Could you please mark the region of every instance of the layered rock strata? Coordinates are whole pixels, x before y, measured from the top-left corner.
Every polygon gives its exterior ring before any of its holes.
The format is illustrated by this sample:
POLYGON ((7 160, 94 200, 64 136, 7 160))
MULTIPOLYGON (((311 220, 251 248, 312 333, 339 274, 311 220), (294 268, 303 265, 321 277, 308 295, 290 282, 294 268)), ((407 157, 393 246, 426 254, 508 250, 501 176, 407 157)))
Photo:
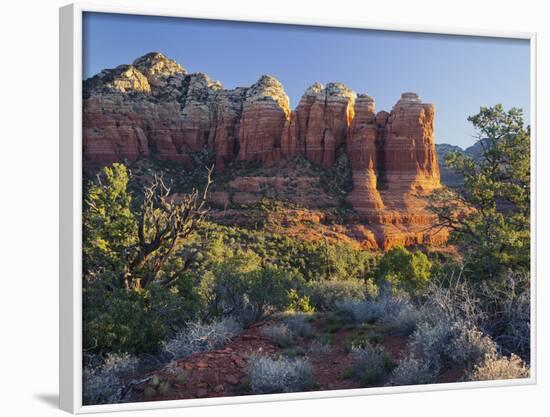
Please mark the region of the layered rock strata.
MULTIPOLYGON (((360 216, 360 221, 374 234, 379 247, 386 248, 396 244, 436 243, 446 237, 432 235, 425 230, 433 221, 433 216, 427 212, 423 196, 440 186, 439 171, 434 143, 434 105, 423 103, 416 93, 404 93, 390 112, 375 112, 374 99, 366 94, 357 94, 341 83, 314 84, 306 90, 295 110, 290 109, 289 100, 281 83, 271 76, 264 75, 252 86, 227 89, 204 73, 189 73, 181 65, 159 53, 151 53, 137 59, 131 64, 104 71, 85 81, 83 87, 83 135, 84 157, 86 163, 101 164, 150 158, 175 162, 190 169, 193 154, 205 149, 213 151, 217 171, 225 171, 235 162, 252 162, 266 168, 301 156, 313 164, 326 169, 333 167, 338 155, 345 153, 350 161, 354 186, 346 198, 360 216)), ((226 205, 255 202, 268 183, 278 198, 292 199, 295 194, 300 203, 313 201, 308 195, 315 191, 315 178, 307 177, 296 181, 271 175, 271 177, 237 178, 230 183, 230 189, 215 195, 214 199, 226 205), (309 188, 291 192, 289 185, 309 188)), ((318 201, 332 205, 330 198, 319 195, 318 201)))

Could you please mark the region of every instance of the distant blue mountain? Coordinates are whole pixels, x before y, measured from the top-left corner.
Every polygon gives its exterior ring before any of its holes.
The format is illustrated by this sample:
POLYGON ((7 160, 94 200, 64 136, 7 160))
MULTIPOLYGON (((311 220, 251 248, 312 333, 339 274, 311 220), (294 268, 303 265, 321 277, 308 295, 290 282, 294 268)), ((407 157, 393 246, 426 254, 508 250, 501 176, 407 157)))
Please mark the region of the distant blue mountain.
POLYGON ((468 155, 475 159, 481 158, 483 148, 480 140, 473 145, 465 149, 464 149, 459 146, 448 144, 435 144, 435 148, 437 153, 442 183, 451 187, 460 185, 462 182, 462 176, 445 166, 445 158, 449 153, 456 152, 468 155))

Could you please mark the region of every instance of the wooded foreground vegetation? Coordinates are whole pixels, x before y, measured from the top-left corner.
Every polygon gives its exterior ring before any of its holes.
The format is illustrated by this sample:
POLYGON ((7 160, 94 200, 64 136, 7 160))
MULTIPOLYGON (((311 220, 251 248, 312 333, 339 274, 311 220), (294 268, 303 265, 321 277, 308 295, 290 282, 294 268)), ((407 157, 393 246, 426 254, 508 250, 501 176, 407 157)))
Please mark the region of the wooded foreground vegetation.
MULTIPOLYGON (((216 174, 206 168, 192 190, 174 195, 173 186, 159 171, 137 182, 128 166, 118 163, 103 168, 85 187, 83 257, 83 327, 84 399, 87 404, 106 403, 165 398, 189 378, 176 362, 193 354, 221 348, 242 333, 261 323, 261 333, 277 350, 277 354, 258 354, 248 357, 246 380, 232 393, 237 394, 301 391, 325 388, 316 380, 309 357, 323 358, 338 343, 332 335, 345 329, 347 335, 341 347, 346 352, 348 366, 341 376, 359 386, 404 385, 439 382, 444 374, 456 371, 456 381, 529 377, 530 349, 530 132, 519 109, 504 110, 501 105, 484 109, 469 119, 478 131, 483 150, 480 158, 450 153, 445 164, 463 177, 460 187, 442 188, 430 196, 430 206, 440 219, 432 228, 450 228, 453 252, 427 247, 408 248, 396 247, 384 253, 368 251, 347 243, 324 240, 308 241, 273 228, 224 225, 209 217, 207 195, 216 174), (397 360, 386 347, 387 336, 404 338, 407 347, 397 360), (151 372, 162 369, 163 378, 151 372)), ((262 211, 278 210, 285 202, 264 202, 262 211)))

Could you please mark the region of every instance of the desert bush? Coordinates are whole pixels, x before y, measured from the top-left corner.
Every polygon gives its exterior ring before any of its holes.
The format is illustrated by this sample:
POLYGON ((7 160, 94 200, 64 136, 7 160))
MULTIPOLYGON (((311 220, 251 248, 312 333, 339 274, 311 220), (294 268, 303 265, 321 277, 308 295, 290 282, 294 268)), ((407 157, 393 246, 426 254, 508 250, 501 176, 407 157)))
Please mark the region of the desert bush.
POLYGON ((288 314, 282 319, 288 328, 295 336, 306 337, 310 337, 313 333, 313 328, 310 322, 312 316, 308 314, 302 313, 297 313, 293 314, 288 314))
POLYGON ((402 306, 395 315, 387 314, 380 318, 379 324, 383 326, 388 333, 407 336, 411 334, 417 326, 418 318, 417 310, 410 304, 403 304, 402 306))
POLYGON ((493 354, 497 351, 497 346, 490 338, 474 327, 465 323, 461 322, 452 323, 444 320, 434 324, 424 322, 420 324, 415 332, 412 336, 409 344, 410 348, 418 358, 425 358, 433 363, 435 367, 473 365, 483 359, 486 355, 493 354))
POLYGON ((194 323, 189 323, 185 329, 177 334, 174 338, 164 342, 163 347, 164 352, 168 354, 173 358, 182 358, 190 355, 196 352, 210 351, 219 348, 241 332, 241 326, 234 318, 225 318, 221 320, 206 324, 198 322, 194 323))
POLYGON ((121 355, 108 355, 102 364, 93 368, 91 367, 85 367, 83 371, 83 389, 82 393, 83 397, 83 403, 86 405, 118 403, 123 400, 125 381, 133 376, 136 370, 138 363, 137 358, 128 354, 121 355))
POLYGON ((356 334, 354 335, 350 335, 344 338, 343 346, 346 352, 351 352, 355 348, 364 348, 372 345, 366 336, 361 334, 356 334))
POLYGON ((424 322, 420 323, 415 331, 411 336, 408 344, 409 350, 408 355, 401 360, 398 365, 392 376, 392 383, 399 385, 422 384, 435 382, 437 376, 443 368, 445 361, 445 353, 453 335, 452 325, 445 320, 434 324, 424 322))
POLYGON ((297 345, 299 346, 294 346, 286 348, 280 353, 285 356, 290 358, 301 357, 305 357, 307 353, 306 349, 304 347, 297 345))
POLYGON ((367 385, 374 384, 378 382, 393 369, 395 365, 393 361, 386 351, 380 346, 374 347, 367 343, 360 346, 352 346, 350 354, 350 366, 349 370, 352 376, 358 379, 367 385))
POLYGON ((369 299, 361 301, 350 300, 348 299, 337 302, 335 308, 335 312, 343 317, 349 317, 357 323, 379 321, 397 330, 402 326, 404 334, 406 329, 414 328, 417 317, 417 313, 415 308, 410 301, 403 297, 393 296, 389 294, 382 294, 375 299, 369 299))
POLYGON ((480 329, 497 343, 501 351, 506 354, 515 353, 520 355, 524 360, 529 361, 530 339, 530 282, 528 274, 509 274, 500 280, 485 281, 477 285, 471 283, 460 277, 455 279, 451 278, 430 285, 425 296, 425 301, 420 310, 420 320, 432 323, 443 320, 450 322, 461 323, 480 329))
POLYGON ((497 346, 492 339, 474 327, 467 326, 457 322, 453 327, 454 334, 444 352, 446 359, 455 366, 476 364, 482 361, 487 355, 492 356, 497 354, 497 346))
POLYGON ((331 349, 331 346, 330 341, 328 338, 324 338, 320 337, 321 338, 314 339, 310 344, 308 348, 308 351, 313 354, 326 354, 330 353, 331 349))
POLYGON ((309 389, 312 385, 312 368, 306 359, 301 358, 297 359, 292 359, 281 357, 277 359, 273 359, 267 356, 252 356, 249 361, 249 367, 248 372, 252 393, 261 394, 302 391, 309 389))
POLYGON ((420 320, 427 322, 434 323, 443 320, 450 322, 456 322, 460 321, 472 325, 480 327, 486 322, 486 313, 483 309, 479 299, 475 294, 472 288, 461 276, 455 277, 451 275, 449 278, 443 278, 430 284, 427 288, 424 297, 424 301, 420 309, 420 320))
POLYGON ((413 355, 409 355, 402 359, 392 373, 390 381, 392 385, 413 385, 433 383, 437 376, 438 369, 431 366, 431 364, 424 358, 418 358, 413 355))
POLYGON ((530 359, 530 335, 531 331, 530 320, 530 277, 528 273, 510 273, 496 281, 484 282, 480 292, 484 310, 486 310, 487 317, 484 326, 486 330, 499 345, 505 354, 516 353, 529 363, 530 359))
POLYGON ((474 370, 469 374, 468 378, 473 381, 501 380, 510 379, 529 378, 530 374, 529 368, 526 364, 519 356, 512 354, 508 357, 496 354, 486 355, 484 361, 475 366, 474 370))
POLYGON ((276 345, 280 347, 285 348, 291 346, 295 342, 295 338, 293 333, 286 324, 282 323, 277 323, 266 326, 262 329, 262 333, 266 336, 276 345))
POLYGON ((324 311, 333 310, 337 302, 341 300, 352 300, 359 301, 364 299, 368 295, 367 291, 368 287, 365 281, 354 279, 344 280, 324 279, 326 280, 311 281, 307 283, 305 290, 310 299, 311 304, 315 307, 316 310, 324 311))
POLYGON ((421 322, 409 340, 409 354, 401 360, 392 378, 393 382, 398 385, 405 385, 417 383, 427 383, 434 382, 440 371, 446 368, 460 366, 472 367, 486 356, 495 354, 497 350, 496 344, 487 336, 473 326, 463 322, 452 323, 444 319, 436 323, 421 322))
POLYGON ((333 310, 336 316, 344 322, 348 322, 359 323, 366 321, 369 316, 368 307, 369 309, 369 304, 364 300, 343 299, 336 302, 333 310))
POLYGON ((443 364, 444 354, 454 335, 454 329, 452 324, 444 320, 434 324, 424 322, 420 323, 415 331, 412 335, 409 341, 409 349, 415 357, 431 362, 431 367, 439 371, 443 364))

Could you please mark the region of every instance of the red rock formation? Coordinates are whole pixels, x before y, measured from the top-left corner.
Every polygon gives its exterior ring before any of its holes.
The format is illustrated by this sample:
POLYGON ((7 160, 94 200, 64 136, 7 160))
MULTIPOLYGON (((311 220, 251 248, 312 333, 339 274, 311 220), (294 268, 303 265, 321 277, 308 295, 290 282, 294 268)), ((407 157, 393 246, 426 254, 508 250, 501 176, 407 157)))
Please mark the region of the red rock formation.
POLYGON ((359 95, 355 103, 355 117, 350 128, 347 146, 347 151, 348 157, 351 161, 354 185, 352 192, 348 196, 348 200, 356 210, 364 212, 383 209, 384 205, 378 190, 377 165, 377 143, 378 131, 374 110, 374 101, 369 95, 359 95))
POLYGON ((222 170, 235 161, 256 162, 265 168, 274 167, 268 175, 233 179, 228 189, 211 197, 213 204, 226 208, 230 204, 247 204, 259 201, 267 191, 274 198, 288 199, 309 207, 323 208, 337 205, 337 199, 324 192, 319 185, 319 178, 309 173, 294 178, 296 171, 283 174, 272 170, 300 155, 319 167, 330 168, 335 164, 337 154, 345 151, 351 164, 354 188, 346 197, 360 217, 362 224, 354 228, 356 236, 364 236, 364 246, 387 248, 394 245, 433 242, 446 239, 443 234, 436 237, 424 231, 434 218, 426 209, 423 196, 441 185, 434 143, 434 105, 423 103, 415 93, 404 93, 390 113, 383 111, 375 114, 373 99, 367 95, 358 95, 341 83, 315 84, 307 89, 295 110, 291 112, 288 98, 280 82, 270 76, 263 76, 252 86, 227 90, 218 82, 201 73, 188 74, 182 66, 158 53, 151 53, 137 59, 131 64, 103 71, 84 82, 83 121, 84 158, 86 162, 105 164, 123 160, 133 161, 153 156, 157 159, 173 161, 191 168, 191 155, 208 147, 215 153, 216 170, 222 170))
POLYGON ((239 147, 239 137, 240 123, 244 99, 247 89, 243 88, 238 88, 234 90, 221 90, 216 94, 217 99, 211 107, 212 113, 212 125, 209 135, 209 147, 214 151, 216 169, 223 171, 226 164, 236 159, 239 147))
POLYGON ((280 159, 281 138, 284 126, 290 115, 289 101, 279 81, 269 76, 262 76, 258 82, 247 91, 243 105, 239 131, 239 147, 238 160, 243 161, 270 162, 280 159))
POLYGON ((434 222, 435 216, 426 210, 426 202, 423 196, 440 186, 433 132, 433 127, 435 107, 430 104, 423 104, 415 93, 404 93, 390 113, 382 112, 374 115, 374 103, 369 96, 358 96, 355 108, 356 116, 349 131, 347 152, 352 164, 354 183, 354 188, 347 198, 357 212, 361 213, 363 220, 369 223, 377 239, 379 248, 387 249, 393 246, 429 243, 440 243, 446 240, 446 232, 439 232, 436 237, 426 229, 434 222))
POLYGON ((384 161, 385 179, 388 189, 404 190, 415 189, 422 191, 429 191, 440 185, 440 180, 434 141, 434 119, 435 107, 431 104, 423 104, 416 93, 403 93, 401 98, 395 105, 387 122, 384 144, 384 161))
POLYGON ((353 106, 356 94, 341 83, 330 83, 325 87, 317 82, 307 89, 296 109, 292 114, 291 120, 286 129, 282 139, 282 155, 289 156, 303 155, 309 160, 327 168, 334 164, 337 148, 343 145, 346 141, 348 128, 354 114, 353 106))

